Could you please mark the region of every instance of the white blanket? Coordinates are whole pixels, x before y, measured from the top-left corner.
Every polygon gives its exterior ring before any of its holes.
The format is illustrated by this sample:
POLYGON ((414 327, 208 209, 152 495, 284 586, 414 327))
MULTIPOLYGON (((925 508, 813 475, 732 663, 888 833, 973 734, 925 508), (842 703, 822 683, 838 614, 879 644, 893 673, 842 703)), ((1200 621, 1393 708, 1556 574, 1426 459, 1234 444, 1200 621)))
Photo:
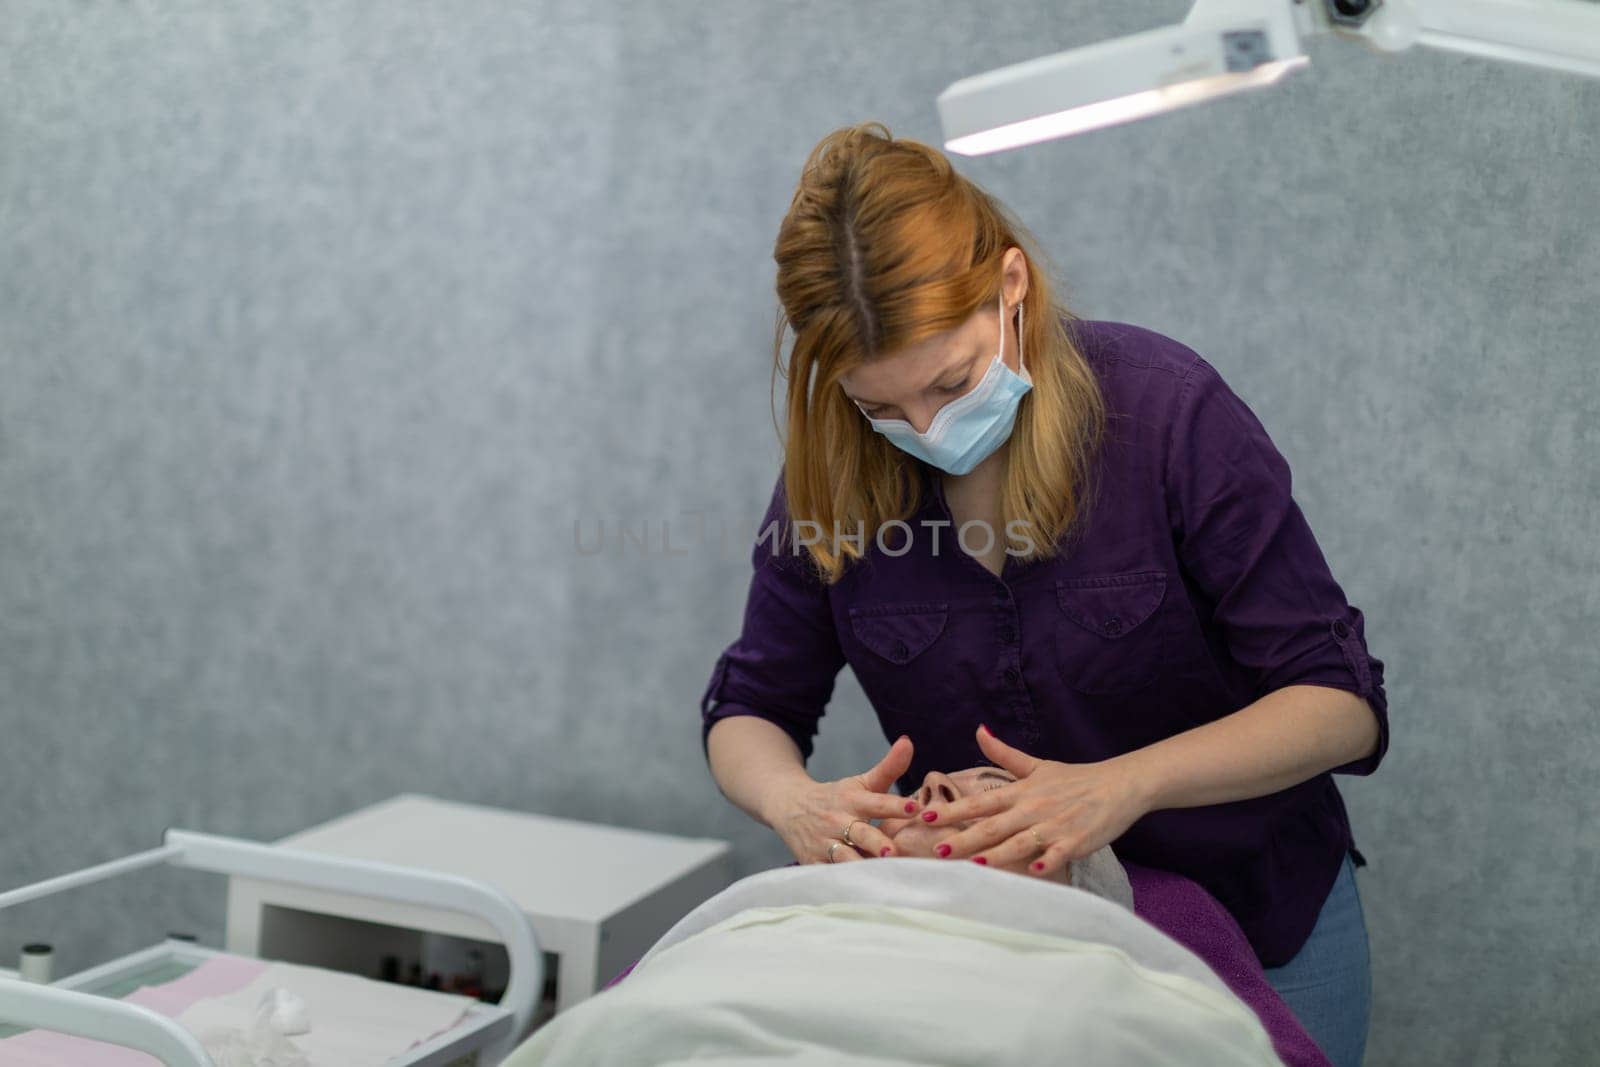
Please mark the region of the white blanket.
POLYGON ((1065 1062, 1111 1067, 1182 1063, 1188 1067, 1280 1065, 1262 1024, 1199 958, 1122 907, 1078 889, 1009 873, 927 859, 894 858, 863 863, 785 868, 750 876, 712 898, 668 931, 620 984, 547 1022, 502 1067, 580 1067, 610 1063, 664 1067, 714 1060, 719 1067, 781 1063, 789 1067, 890 1067, 1065 1062))

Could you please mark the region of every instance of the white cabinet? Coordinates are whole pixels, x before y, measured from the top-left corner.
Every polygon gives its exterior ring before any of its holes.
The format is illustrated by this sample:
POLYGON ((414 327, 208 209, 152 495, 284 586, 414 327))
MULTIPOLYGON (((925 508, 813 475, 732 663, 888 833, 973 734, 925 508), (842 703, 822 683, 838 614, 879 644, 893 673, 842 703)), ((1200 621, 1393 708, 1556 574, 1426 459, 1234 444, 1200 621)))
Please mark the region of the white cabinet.
MULTIPOLYGON (((283 839, 280 843, 318 852, 395 863, 482 880, 506 892, 530 918, 555 980, 553 994, 534 1024, 585 999, 639 957, 682 916, 728 885, 728 843, 717 839, 687 838, 404 794, 283 839)), ((494 932, 483 921, 461 914, 234 877, 229 879, 226 942, 228 951, 376 975, 384 955, 410 960, 450 938, 483 943, 496 952, 494 932)))

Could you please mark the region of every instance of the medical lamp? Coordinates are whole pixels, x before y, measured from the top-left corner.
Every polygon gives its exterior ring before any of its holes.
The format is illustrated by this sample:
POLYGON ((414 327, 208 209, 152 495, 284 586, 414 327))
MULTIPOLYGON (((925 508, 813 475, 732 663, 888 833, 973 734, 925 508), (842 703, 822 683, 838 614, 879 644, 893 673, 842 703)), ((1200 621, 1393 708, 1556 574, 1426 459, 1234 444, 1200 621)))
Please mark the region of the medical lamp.
POLYGON ((937 103, 947 150, 962 155, 979 155, 1122 123, 1273 83, 1310 63, 1300 44, 1307 38, 1330 33, 1389 53, 1406 50, 1415 44, 1600 77, 1600 5, 1586 0, 1196 0, 1183 23, 1073 49, 958 80, 939 95, 937 103))

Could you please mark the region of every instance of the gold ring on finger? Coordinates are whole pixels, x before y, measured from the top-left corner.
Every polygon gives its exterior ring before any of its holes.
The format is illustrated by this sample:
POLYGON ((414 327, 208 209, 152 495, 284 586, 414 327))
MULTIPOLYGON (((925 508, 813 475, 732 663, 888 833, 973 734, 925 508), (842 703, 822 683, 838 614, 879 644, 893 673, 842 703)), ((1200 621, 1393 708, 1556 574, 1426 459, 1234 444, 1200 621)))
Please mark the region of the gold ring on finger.
POLYGON ((1047 847, 1040 836, 1036 827, 1030 828, 1039 851, 1041 852, 1045 851, 1047 847))
POLYGON ((844 830, 842 838, 843 843, 850 845, 855 848, 855 844, 850 837, 850 831, 855 823, 863 820, 853 820, 844 830))
POLYGON ((827 851, 827 860, 830 864, 834 862, 834 850, 840 846, 841 842, 833 842, 829 847, 827 851))

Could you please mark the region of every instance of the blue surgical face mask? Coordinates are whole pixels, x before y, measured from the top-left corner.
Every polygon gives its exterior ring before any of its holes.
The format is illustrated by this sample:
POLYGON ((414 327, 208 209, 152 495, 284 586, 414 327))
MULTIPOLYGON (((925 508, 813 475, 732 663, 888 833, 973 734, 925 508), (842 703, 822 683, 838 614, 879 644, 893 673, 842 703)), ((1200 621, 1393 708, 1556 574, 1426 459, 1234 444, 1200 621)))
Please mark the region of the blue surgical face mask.
MULTIPOLYGON (((1020 376, 1005 365, 1003 357, 1005 336, 1004 293, 1000 297, 1000 349, 981 380, 971 390, 942 407, 933 417, 926 432, 918 433, 907 420, 868 418, 872 428, 907 453, 952 475, 966 475, 1010 437, 1020 399, 1032 388, 1032 381, 1019 351, 1020 376)), ((1018 334, 1022 336, 1022 303, 1018 304, 1018 334)))

